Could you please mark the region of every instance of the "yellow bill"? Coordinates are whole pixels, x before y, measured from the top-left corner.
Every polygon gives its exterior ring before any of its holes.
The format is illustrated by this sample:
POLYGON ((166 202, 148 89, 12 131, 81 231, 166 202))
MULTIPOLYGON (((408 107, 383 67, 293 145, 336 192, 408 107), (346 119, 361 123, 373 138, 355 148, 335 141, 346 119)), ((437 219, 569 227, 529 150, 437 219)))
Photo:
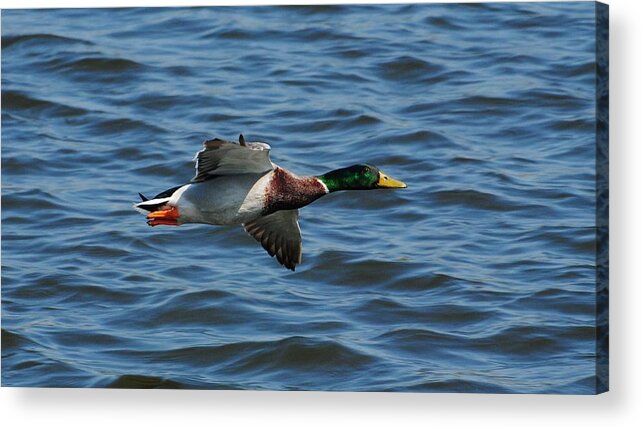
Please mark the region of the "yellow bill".
POLYGON ((394 179, 390 177, 381 171, 379 171, 379 179, 377 183, 378 187, 383 188, 405 188, 408 186, 404 182, 394 179))

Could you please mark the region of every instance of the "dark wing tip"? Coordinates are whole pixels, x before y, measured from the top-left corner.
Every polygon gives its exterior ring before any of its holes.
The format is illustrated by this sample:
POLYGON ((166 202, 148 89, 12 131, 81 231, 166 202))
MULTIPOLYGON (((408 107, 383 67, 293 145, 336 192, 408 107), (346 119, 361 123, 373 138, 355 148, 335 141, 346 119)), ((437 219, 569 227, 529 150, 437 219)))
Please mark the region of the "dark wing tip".
POLYGON ((293 251, 297 251, 293 248, 289 248, 285 247, 281 253, 277 251, 276 256, 279 263, 285 267, 290 270, 295 271, 296 266, 302 262, 296 255, 293 251))
POLYGON ((275 257, 279 264, 294 272, 297 265, 301 263, 301 250, 300 243, 293 243, 269 229, 269 224, 262 223, 260 219, 257 221, 247 223, 243 225, 247 233, 251 235, 254 239, 258 241, 271 257, 275 257))
POLYGON ((284 265, 289 269, 293 271, 294 272, 296 268, 297 264, 294 260, 290 259, 288 259, 284 265))
POLYGON ((150 200, 143 195, 143 194, 139 192, 138 194, 142 201, 143 202, 150 200))

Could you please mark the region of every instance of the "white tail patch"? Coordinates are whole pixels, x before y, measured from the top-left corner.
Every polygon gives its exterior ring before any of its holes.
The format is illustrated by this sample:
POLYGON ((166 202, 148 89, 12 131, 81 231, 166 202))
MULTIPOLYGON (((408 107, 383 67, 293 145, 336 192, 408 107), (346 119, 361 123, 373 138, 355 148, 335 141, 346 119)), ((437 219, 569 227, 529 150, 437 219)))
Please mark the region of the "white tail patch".
POLYGON ((150 211, 154 211, 157 207, 166 204, 172 197, 168 197, 164 198, 153 199, 137 203, 133 205, 133 208, 140 212, 147 215, 150 211))

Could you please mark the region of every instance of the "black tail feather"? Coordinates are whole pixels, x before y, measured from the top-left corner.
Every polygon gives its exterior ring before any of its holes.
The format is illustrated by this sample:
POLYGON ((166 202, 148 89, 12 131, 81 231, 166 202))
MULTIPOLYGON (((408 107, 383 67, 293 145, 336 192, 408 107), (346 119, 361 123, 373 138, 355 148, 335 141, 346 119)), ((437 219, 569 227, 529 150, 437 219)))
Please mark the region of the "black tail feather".
POLYGON ((180 186, 177 186, 162 192, 155 196, 154 199, 160 198, 171 197, 175 191, 176 192, 179 188, 183 187, 183 185, 178 185, 180 186))
POLYGON ((183 184, 164 191, 160 193, 151 199, 152 203, 147 202, 151 200, 145 196, 141 193, 137 193, 142 201, 136 204, 136 208, 144 210, 151 212, 155 211, 159 209, 167 203, 171 197, 179 188, 183 187, 183 184), (159 202, 155 200, 161 200, 159 202))

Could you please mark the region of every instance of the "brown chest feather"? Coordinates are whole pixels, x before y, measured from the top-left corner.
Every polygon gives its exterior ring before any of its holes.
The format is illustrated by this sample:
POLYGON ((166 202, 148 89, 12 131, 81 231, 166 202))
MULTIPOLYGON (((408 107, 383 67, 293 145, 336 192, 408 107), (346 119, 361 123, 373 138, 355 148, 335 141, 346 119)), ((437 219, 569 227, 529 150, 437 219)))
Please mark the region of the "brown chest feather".
POLYGON ((297 209, 307 205, 322 196, 326 194, 326 188, 314 177, 299 177, 282 169, 277 167, 274 171, 272 180, 266 188, 266 214, 281 210, 286 210, 297 209))

